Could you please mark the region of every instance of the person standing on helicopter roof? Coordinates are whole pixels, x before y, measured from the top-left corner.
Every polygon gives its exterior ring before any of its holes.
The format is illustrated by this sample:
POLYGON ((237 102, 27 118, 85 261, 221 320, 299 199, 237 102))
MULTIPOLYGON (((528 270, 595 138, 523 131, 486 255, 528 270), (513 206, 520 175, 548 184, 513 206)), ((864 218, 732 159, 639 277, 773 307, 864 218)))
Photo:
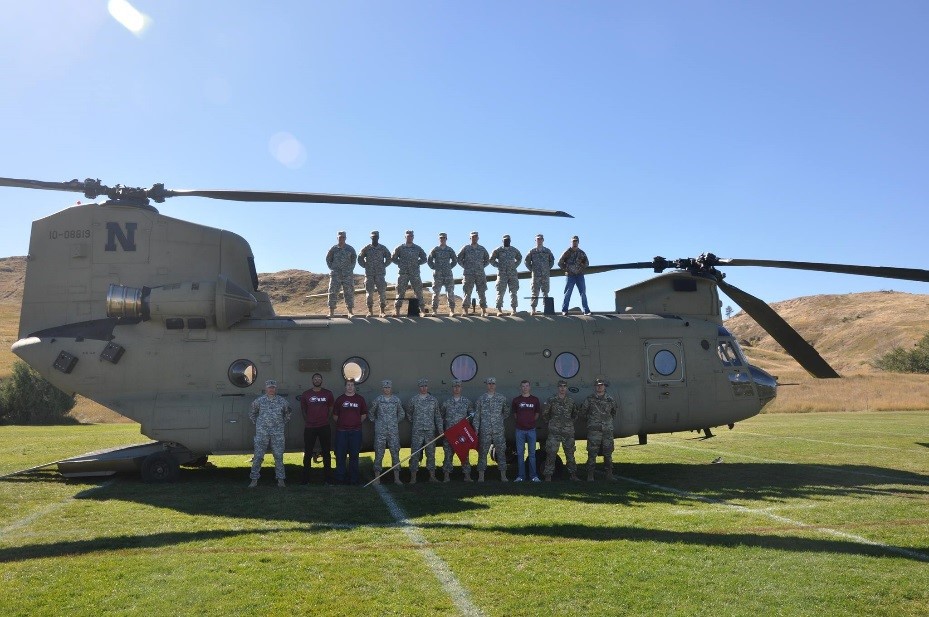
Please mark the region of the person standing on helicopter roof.
POLYGON ((585 252, 579 248, 579 237, 575 235, 571 238, 572 245, 562 255, 558 263, 559 267, 565 270, 566 278, 565 294, 562 309, 562 315, 568 315, 570 299, 576 285, 581 297, 584 314, 590 314, 586 293, 586 285, 584 277, 584 273, 589 265, 589 261, 585 252))
POLYGON ((328 296, 329 316, 333 318, 339 292, 341 289, 349 318, 353 317, 354 295, 354 268, 356 261, 356 252, 354 248, 346 243, 346 231, 339 231, 337 244, 331 247, 326 257, 326 263, 330 271, 330 282, 328 290, 328 296))

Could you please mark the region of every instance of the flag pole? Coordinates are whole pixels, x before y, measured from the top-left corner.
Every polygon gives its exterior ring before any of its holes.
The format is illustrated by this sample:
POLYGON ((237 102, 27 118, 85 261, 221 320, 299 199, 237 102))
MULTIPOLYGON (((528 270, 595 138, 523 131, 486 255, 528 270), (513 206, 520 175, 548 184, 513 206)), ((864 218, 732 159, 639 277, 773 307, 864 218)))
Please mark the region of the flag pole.
POLYGON ((365 488, 371 485, 387 474, 392 471, 419 454, 423 449, 445 437, 444 431, 431 441, 423 445, 413 452, 409 456, 385 470, 366 484, 362 487, 365 488))

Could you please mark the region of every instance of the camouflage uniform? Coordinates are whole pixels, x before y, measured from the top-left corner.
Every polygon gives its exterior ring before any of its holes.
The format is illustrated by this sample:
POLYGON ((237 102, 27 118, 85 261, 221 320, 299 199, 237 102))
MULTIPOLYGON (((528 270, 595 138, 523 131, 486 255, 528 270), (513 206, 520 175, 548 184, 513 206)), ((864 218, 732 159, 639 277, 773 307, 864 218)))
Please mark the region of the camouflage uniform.
POLYGON ((275 476, 278 481, 283 481, 285 477, 285 469, 283 459, 285 444, 285 426, 291 416, 291 409, 287 400, 280 396, 270 396, 266 394, 259 397, 252 402, 249 414, 250 419, 256 427, 254 442, 254 453, 250 478, 254 481, 258 479, 265 454, 270 444, 275 462, 275 476))
POLYGON ((354 283, 353 272, 356 261, 356 252, 354 248, 347 244, 341 247, 337 243, 327 252, 326 263, 330 271, 330 282, 328 290, 328 305, 331 310, 336 307, 338 294, 341 289, 344 300, 349 313, 353 312, 354 302, 354 283))
MULTIPOLYGON (((440 412, 444 422, 444 429, 446 430, 468 416, 473 414, 474 410, 472 402, 463 395, 456 400, 454 397, 450 397, 441 404, 440 412)), ((446 441, 443 446, 445 458, 443 464, 443 470, 447 478, 452 471, 454 462, 454 450, 446 441)), ((467 459, 462 462, 462 470, 466 478, 470 478, 471 472, 471 466, 467 459)))
POLYGON ((428 265, 434 272, 432 290, 433 294, 432 301, 432 306, 434 314, 438 310, 440 289, 445 288, 450 312, 454 312, 455 305, 454 276, 452 270, 458 263, 456 253, 452 247, 439 245, 432 249, 427 261, 428 265))
POLYGON ((381 314, 386 310, 386 268, 391 262, 391 254, 388 248, 381 244, 369 244, 362 249, 356 262, 365 270, 365 283, 367 308, 369 313, 373 312, 374 294, 376 289, 379 296, 381 314))
POLYGON ((592 480, 598 452, 602 445, 604 461, 608 478, 612 479, 612 454, 614 449, 613 420, 618 412, 618 403, 610 396, 605 394, 601 397, 593 394, 586 398, 581 407, 580 413, 587 418, 587 444, 588 460, 587 464, 588 480, 592 480))
POLYGON ((543 474, 546 479, 550 479, 554 471, 557 454, 559 446, 563 445, 568 470, 572 478, 576 476, 575 445, 575 430, 574 421, 578 416, 578 409, 575 402, 569 395, 561 399, 555 394, 544 403, 542 418, 548 422, 548 435, 546 441, 546 463, 543 474))
POLYGON ((502 310, 504 294, 509 287, 512 310, 516 311, 518 302, 517 295, 519 284, 517 269, 522 260, 522 254, 516 247, 512 246, 502 246, 495 249, 490 258, 490 265, 498 269, 496 306, 498 311, 502 310))
POLYGON ((458 263, 463 267, 463 303, 466 308, 470 306, 472 290, 476 290, 481 308, 487 308, 486 295, 487 283, 485 269, 490 262, 490 258, 486 249, 479 244, 475 246, 467 244, 458 253, 458 263))
POLYGON ((422 286, 422 280, 420 274, 420 266, 427 262, 427 257, 423 249, 415 243, 408 245, 404 243, 396 247, 392 256, 392 262, 400 267, 397 286, 397 298, 394 306, 398 311, 401 306, 408 286, 412 287, 421 308, 424 306, 422 286))
POLYGON ((507 397, 499 393, 491 394, 485 392, 476 400, 475 409, 474 429, 478 432, 479 442, 478 470, 481 475, 487 468, 487 455, 492 444, 497 454, 497 462, 502 478, 506 478, 506 444, 504 430, 504 420, 510 414, 511 410, 507 397))
POLYGON ((535 247, 528 252, 524 262, 526 267, 532 274, 531 284, 532 288, 532 294, 531 307, 534 311, 537 306, 540 290, 547 298, 550 291, 550 272, 555 262, 554 256, 551 250, 544 246, 542 247, 535 247))
POLYGON ((390 449, 392 465, 400 463, 399 451, 400 450, 398 424, 404 417, 404 410, 400 398, 393 394, 387 396, 382 394, 375 398, 368 411, 368 417, 374 424, 375 431, 374 436, 374 476, 380 475, 384 456, 385 445, 390 449))
MULTIPOLYGON (((431 441, 442 432, 442 421, 439 409, 439 400, 430 393, 423 396, 417 394, 410 399, 407 408, 407 416, 412 426, 411 431, 411 452, 415 452, 419 448, 431 441)), ((427 465, 430 475, 434 477, 435 471, 435 443, 425 446, 427 465)), ((411 476, 411 481, 414 480, 419 466, 420 452, 411 457, 409 465, 411 476)))

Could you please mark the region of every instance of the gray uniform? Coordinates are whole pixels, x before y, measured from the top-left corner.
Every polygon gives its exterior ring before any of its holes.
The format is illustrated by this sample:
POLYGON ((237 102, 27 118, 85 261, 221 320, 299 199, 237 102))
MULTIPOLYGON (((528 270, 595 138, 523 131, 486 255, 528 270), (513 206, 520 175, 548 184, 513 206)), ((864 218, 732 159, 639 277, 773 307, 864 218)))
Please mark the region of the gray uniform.
POLYGON ((420 307, 424 306, 420 266, 427 262, 427 257, 423 249, 415 243, 408 245, 404 243, 395 248, 392 257, 392 262, 398 265, 399 269, 397 288, 397 298, 394 306, 399 310, 408 286, 412 288, 419 302, 420 307))
POLYGON ((578 409, 576 403, 569 395, 561 399, 556 395, 549 398, 543 406, 542 418, 548 422, 548 433, 546 441, 546 464, 543 474, 549 478, 553 473, 559 446, 563 444, 568 471, 573 477, 576 473, 575 449, 575 430, 574 421, 578 416, 578 409))
POLYGON ((588 460, 587 467, 589 475, 593 473, 598 452, 602 445, 605 466, 608 475, 612 475, 612 453, 614 449, 613 421, 618 411, 618 403, 610 396, 605 394, 601 397, 593 394, 586 398, 582 404, 580 412, 587 419, 587 442, 588 460))
MULTIPOLYGON (((441 416, 442 416, 445 430, 456 424, 474 412, 473 405, 470 400, 462 396, 457 399, 450 397, 443 402, 440 409, 441 416)), ((443 464, 443 470, 446 475, 452 472, 454 457, 454 451, 447 441, 443 446, 445 456, 443 464)), ((466 477, 471 475, 471 467, 469 461, 462 461, 462 469, 466 477)))
POLYGON ((442 288, 446 291, 450 311, 454 311, 455 303, 454 276, 452 270, 458 263, 456 254, 452 247, 439 245, 432 249, 427 260, 428 266, 434 271, 432 289, 433 293, 432 304, 433 312, 437 311, 439 303, 439 295, 442 288))
POLYGON ((504 420, 510 414, 511 410, 507 397, 498 392, 492 395, 485 391, 476 401, 475 410, 474 428, 478 432, 479 444, 478 472, 486 471, 488 451, 493 444, 497 454, 497 462, 502 478, 506 473, 506 445, 504 431, 504 420))
POLYGON ((544 246, 540 248, 536 246, 527 253, 524 264, 532 274, 531 284, 532 286, 532 295, 531 308, 536 309, 540 290, 547 298, 550 291, 550 272, 555 262, 554 256, 551 250, 544 246))
POLYGON ((335 309, 339 291, 342 291, 346 306, 351 313, 354 305, 354 282, 353 273, 356 260, 356 250, 346 243, 342 248, 337 243, 327 252, 326 263, 330 271, 330 282, 328 290, 328 305, 330 309, 335 309))
POLYGON ((375 452, 374 465, 375 477, 381 473, 385 447, 389 447, 391 455, 392 465, 400 463, 399 452, 400 447, 398 425, 404 417, 404 410, 400 398, 393 394, 387 396, 382 394, 375 398, 368 410, 368 417, 374 424, 374 448, 375 452))
POLYGON ((463 300, 465 307, 470 305, 472 290, 476 289, 479 300, 479 305, 482 309, 487 307, 486 296, 487 283, 485 269, 490 262, 490 258, 486 249, 479 244, 475 245, 467 244, 458 253, 458 263, 463 267, 463 300))
POLYGON ((498 269, 496 306, 498 310, 502 308, 504 294, 509 287, 512 308, 515 312, 518 303, 517 294, 519 283, 517 269, 522 260, 522 253, 513 245, 508 247, 501 246, 494 250, 490 258, 490 264, 498 269))
POLYGON ((375 245, 369 244, 362 249, 356 262, 365 270, 365 283, 367 307, 369 312, 373 312, 373 304, 375 289, 379 296, 381 313, 386 309, 386 268, 391 262, 391 254, 388 248, 382 244, 375 245))
MULTIPOLYGON (((424 396, 417 394, 410 399, 407 408, 407 416, 412 426, 411 431, 411 452, 414 452, 425 444, 431 441, 443 431, 438 399, 429 393, 424 396)), ((435 444, 433 443, 425 447, 428 469, 431 475, 435 472, 435 444)), ((414 477, 419 467, 420 453, 411 456, 410 463, 410 473, 414 477)))
POLYGON ((251 405, 249 416, 256 428, 254 443, 254 452, 250 477, 253 481, 258 479, 266 451, 270 444, 275 462, 275 473, 277 480, 281 481, 285 479, 285 470, 283 459, 285 444, 285 427, 291 416, 291 407, 285 398, 276 395, 272 397, 265 394, 257 398, 251 405))

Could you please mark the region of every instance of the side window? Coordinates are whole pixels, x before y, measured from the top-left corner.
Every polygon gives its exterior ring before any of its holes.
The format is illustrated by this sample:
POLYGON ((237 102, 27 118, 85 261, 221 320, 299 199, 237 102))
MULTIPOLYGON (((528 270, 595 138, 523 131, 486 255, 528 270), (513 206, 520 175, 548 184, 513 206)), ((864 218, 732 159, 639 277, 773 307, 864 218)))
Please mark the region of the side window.
POLYGON ((725 340, 721 340, 718 344, 717 352, 720 359, 724 366, 741 366, 742 364, 739 354, 738 354, 730 341, 725 340))
POLYGON ((555 372, 561 377, 565 379, 570 379, 576 376, 579 371, 579 360, 575 355, 569 352, 563 352, 556 357, 554 364, 555 372))
POLYGON ((464 382, 470 381, 476 376, 478 369, 477 363, 474 358, 466 354, 462 354, 455 357, 452 362, 450 368, 452 376, 464 382))
POLYGON ((342 375, 345 380, 353 379, 359 384, 364 382, 370 375, 370 368, 368 362, 364 359, 360 357, 351 357, 344 362, 342 366, 342 375))
POLYGON ((227 372, 228 379, 234 386, 242 388, 248 387, 254 383, 257 377, 257 368, 254 363, 246 359, 238 359, 231 364, 227 372))

